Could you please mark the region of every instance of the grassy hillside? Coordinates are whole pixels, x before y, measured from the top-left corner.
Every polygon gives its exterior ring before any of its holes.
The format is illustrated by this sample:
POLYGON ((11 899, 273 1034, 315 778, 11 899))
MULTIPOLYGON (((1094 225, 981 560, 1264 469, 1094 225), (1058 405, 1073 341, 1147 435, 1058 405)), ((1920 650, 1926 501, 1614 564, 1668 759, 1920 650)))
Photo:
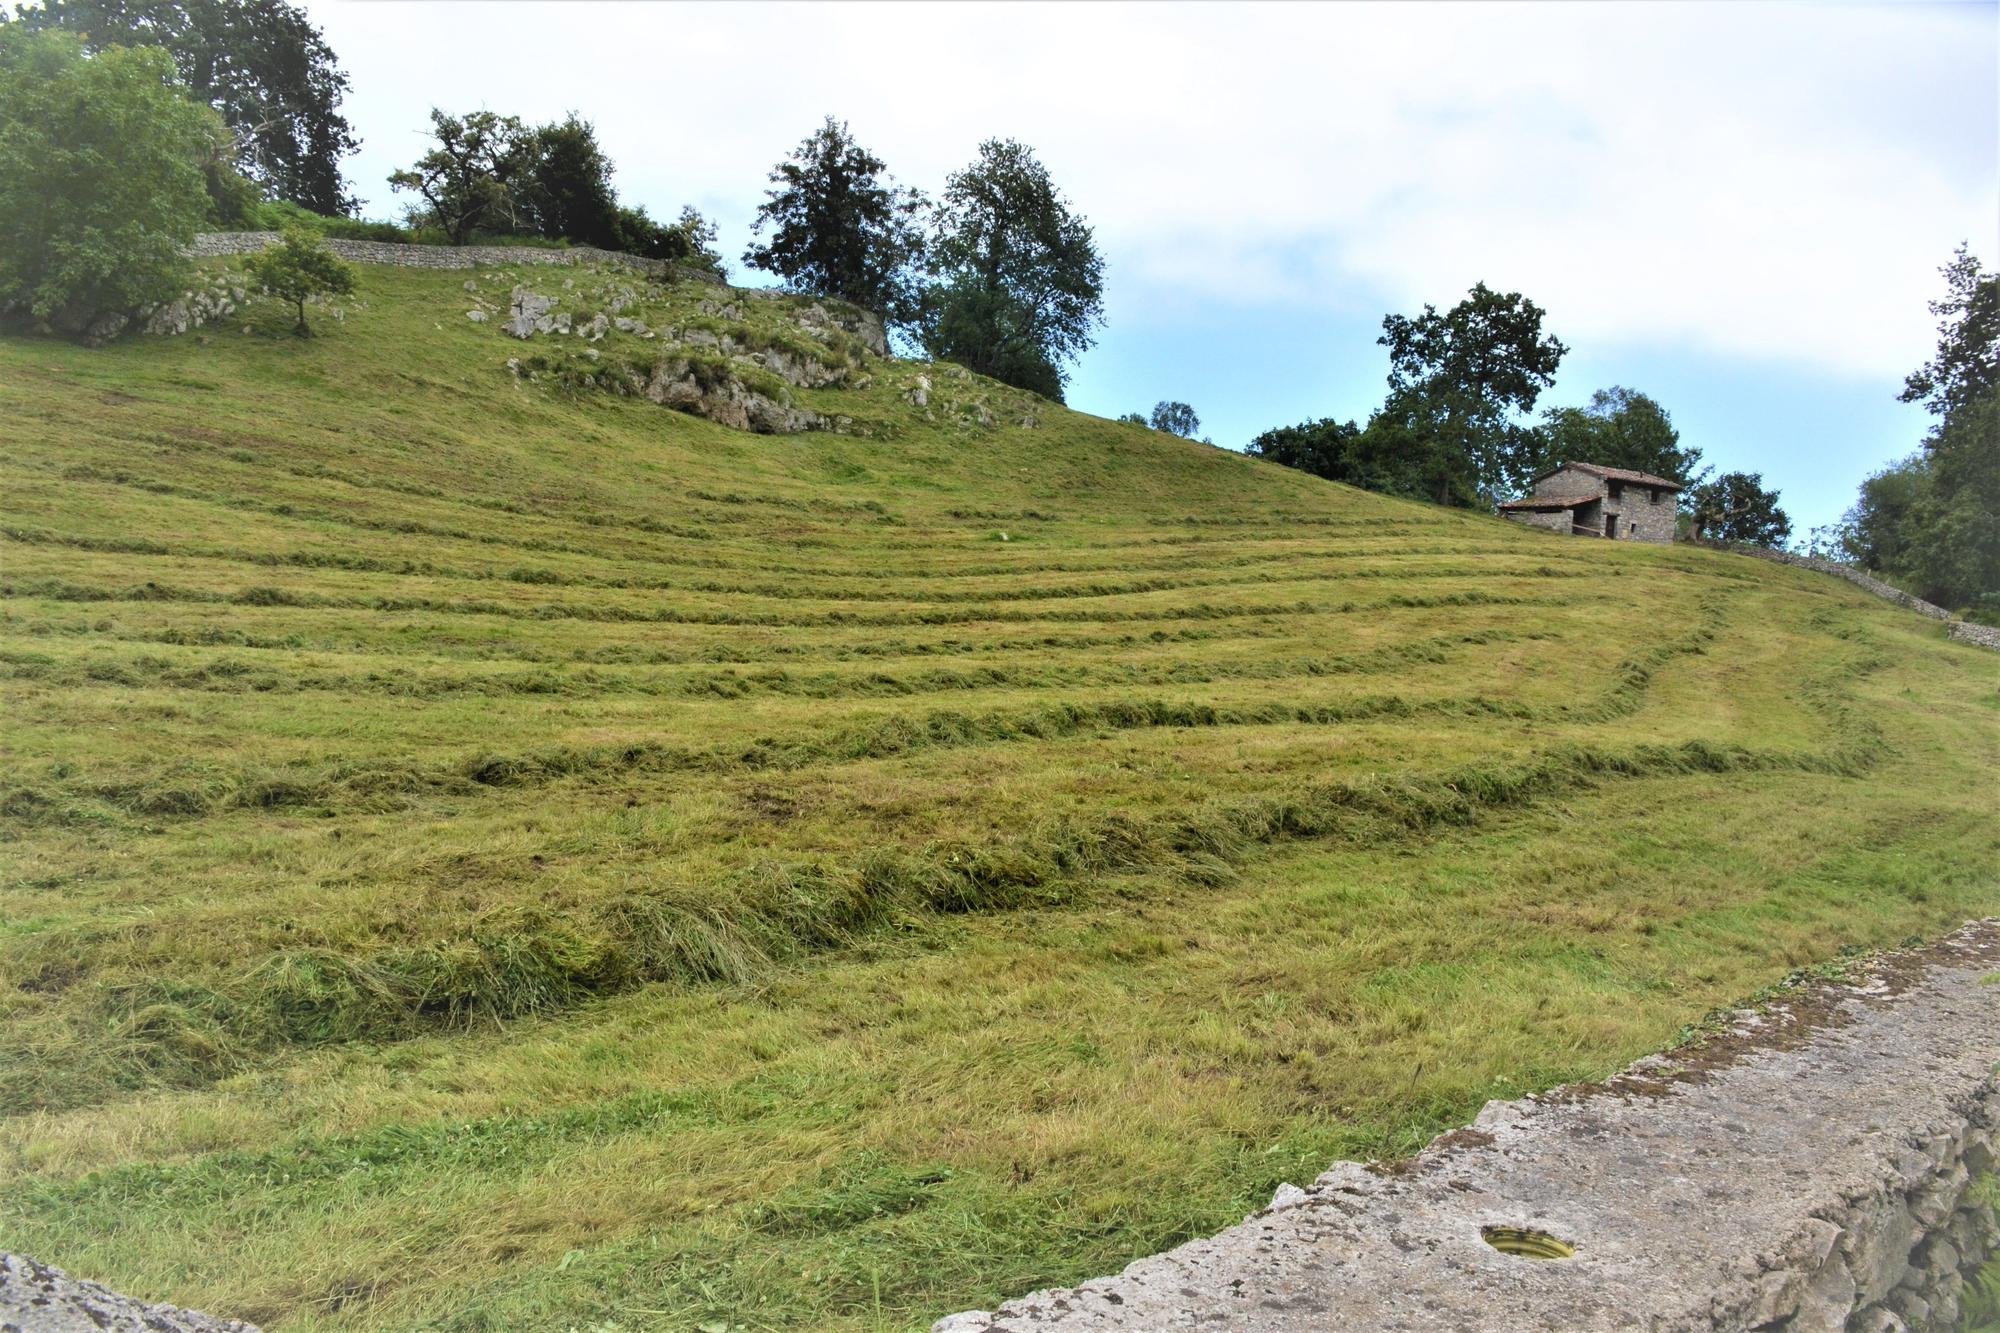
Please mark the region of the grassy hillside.
MULTIPOLYGON (((346 316, 300 343, 275 308, 203 334, 85 349, 0 340, 0 691, 0 1240, 84 1276, 284 1329, 894 1328, 1098 1271, 1229 1222, 1337 1156, 1399 1153, 1493 1097, 1610 1070, 1792 970, 2000 909, 2000 660, 1832 579, 1723 554, 1574 540, 1366 495, 1199 445, 1068 412, 943 368, 854 360, 843 384, 790 395, 850 433, 752 436, 603 387, 658 352, 637 334, 517 342, 468 318, 464 275, 367 269, 346 316)), ((716 315, 713 288, 643 292, 645 319, 799 351, 797 307, 758 300, 716 315)))

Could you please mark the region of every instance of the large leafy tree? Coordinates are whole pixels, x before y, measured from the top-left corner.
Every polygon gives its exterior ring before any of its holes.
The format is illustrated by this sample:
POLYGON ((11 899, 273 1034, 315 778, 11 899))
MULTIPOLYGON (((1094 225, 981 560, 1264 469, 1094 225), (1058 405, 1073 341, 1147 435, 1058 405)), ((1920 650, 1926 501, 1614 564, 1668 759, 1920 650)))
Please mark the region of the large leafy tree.
POLYGON ((1761 473, 1729 472, 1694 488, 1688 505, 1695 538, 1771 547, 1781 546, 1791 532, 1790 519, 1779 506, 1779 492, 1763 487, 1761 473))
POLYGON ((413 224, 441 228, 452 245, 465 245, 477 231, 508 233, 521 229, 524 213, 521 187, 534 160, 533 134, 517 118, 482 110, 457 118, 433 107, 431 113, 433 146, 410 168, 393 172, 388 179, 393 188, 416 193, 423 202, 410 210, 413 224))
POLYGON ((1647 472, 1693 485, 1704 479, 1700 448, 1681 445, 1679 434, 1665 409, 1648 395, 1619 386, 1595 391, 1586 407, 1555 407, 1545 412, 1541 429, 1542 458, 1537 467, 1550 467, 1561 462, 1586 462, 1647 472))
POLYGON ((770 228, 769 242, 753 243, 742 256, 749 266, 776 274, 793 290, 839 298, 880 313, 892 323, 907 323, 915 317, 919 277, 927 246, 921 223, 929 203, 919 191, 899 186, 886 173, 886 163, 855 142, 846 124, 829 117, 768 175, 772 185, 752 227, 759 234, 770 228))
POLYGON ((75 35, 59 32, 31 33, 13 25, 0 29, 0 311, 23 312, 68 334, 88 332, 99 317, 120 315, 173 293, 187 265, 182 250, 204 218, 208 203, 202 168, 226 133, 214 112, 190 100, 173 79, 173 61, 158 48, 109 48, 90 55, 75 35))
POLYGON ((93 51, 113 45, 157 47, 171 54, 178 76, 195 99, 214 108, 234 134, 234 158, 240 170, 270 195, 330 216, 350 212, 354 202, 344 190, 339 164, 360 142, 340 110, 350 82, 320 32, 297 7, 282 0, 43 0, 20 8, 17 18, 30 29, 59 28, 79 34, 93 51))
POLYGON ((1198 416, 1188 404, 1176 401, 1161 401, 1155 405, 1148 422, 1151 429, 1191 439, 1196 437, 1201 425, 1198 416))
POLYGON ((547 239, 562 239, 614 249, 621 241, 620 212, 612 182, 613 164, 598 142, 593 125, 572 113, 565 118, 520 134, 521 171, 512 191, 517 203, 517 225, 547 239))
POLYGON ((1458 304, 1443 314, 1427 303, 1419 316, 1386 315, 1378 343, 1390 349, 1389 398, 1379 416, 1384 437, 1411 453, 1412 470, 1421 477, 1428 497, 1440 504, 1472 505, 1487 502, 1524 484, 1541 460, 1538 437, 1518 419, 1533 408, 1541 391, 1550 384, 1567 347, 1552 335, 1542 334, 1543 309, 1519 293, 1496 293, 1481 282, 1458 304))
POLYGON ((1931 312, 1940 319, 1938 352, 1933 359, 1908 376, 1899 402, 1922 403, 1931 414, 1947 419, 1957 411, 1993 394, 2000 385, 2000 274, 1982 273, 1980 261, 1961 243, 1951 263, 1941 269, 1949 289, 1944 299, 1927 303, 1931 312))
POLYGON ((942 279, 925 294, 919 337, 930 356, 957 361, 971 369, 1059 400, 1066 377, 1065 364, 1093 345, 1093 331, 1102 323, 1103 263, 1088 222, 1073 211, 1030 148, 1013 140, 993 139, 981 144, 976 162, 950 177, 935 216, 932 253, 942 279))
POLYGON ((2000 275, 1985 273, 1968 248, 1962 245, 1943 270, 1948 295, 1928 304, 1940 321, 1937 355, 1907 379, 1900 401, 1924 404, 1938 419, 1919 453, 1869 478, 1843 522, 1842 544, 1848 557, 1905 585, 1928 600, 2000 618, 2000 275))

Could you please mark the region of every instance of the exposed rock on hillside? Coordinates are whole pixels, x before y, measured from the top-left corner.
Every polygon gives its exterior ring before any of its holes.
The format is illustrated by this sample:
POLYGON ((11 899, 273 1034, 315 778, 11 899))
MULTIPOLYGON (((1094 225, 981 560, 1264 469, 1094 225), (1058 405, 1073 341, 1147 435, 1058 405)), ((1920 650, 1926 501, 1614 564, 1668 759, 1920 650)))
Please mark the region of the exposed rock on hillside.
POLYGON ((692 413, 725 426, 767 434, 785 434, 836 428, 832 420, 815 412, 799 409, 750 388, 734 375, 704 376, 701 363, 684 356, 667 356, 656 363, 644 389, 644 396, 656 403, 692 413))
MULTIPOLYGON (((225 273, 212 276, 200 286, 175 299, 141 311, 139 315, 140 327, 143 332, 156 335, 178 335, 235 313, 248 297, 241 278, 225 273)), ((112 330, 111 336, 124 327, 122 317, 117 328, 112 330)))
MULTIPOLYGON (((852 419, 795 405, 789 391, 854 387, 868 378, 861 373, 868 358, 888 355, 882 320, 868 312, 830 302, 805 302, 781 294, 731 293, 656 313, 649 300, 673 296, 671 289, 643 297, 620 278, 590 272, 581 282, 566 278, 561 296, 516 284, 501 329, 515 339, 607 343, 605 352, 586 346, 580 356, 564 350, 509 362, 518 374, 534 377, 546 374, 571 387, 604 389, 637 396, 738 429, 774 434, 849 429, 852 419), (650 319, 624 313, 646 303, 650 319), (655 344, 637 356, 630 340, 655 344)), ((477 323, 480 310, 466 312, 477 323)))

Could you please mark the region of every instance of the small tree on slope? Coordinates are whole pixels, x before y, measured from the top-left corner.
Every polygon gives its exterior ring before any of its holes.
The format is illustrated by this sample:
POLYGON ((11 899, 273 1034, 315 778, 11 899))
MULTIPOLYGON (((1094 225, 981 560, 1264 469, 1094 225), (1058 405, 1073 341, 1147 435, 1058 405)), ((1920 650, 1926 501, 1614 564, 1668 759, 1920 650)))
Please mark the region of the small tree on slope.
POLYGON ((270 294, 295 306, 297 318, 295 333, 300 337, 312 336, 306 317, 305 304, 316 296, 349 294, 355 288, 352 268, 332 254, 318 239, 298 230, 287 231, 281 243, 252 257, 248 266, 251 278, 270 294))

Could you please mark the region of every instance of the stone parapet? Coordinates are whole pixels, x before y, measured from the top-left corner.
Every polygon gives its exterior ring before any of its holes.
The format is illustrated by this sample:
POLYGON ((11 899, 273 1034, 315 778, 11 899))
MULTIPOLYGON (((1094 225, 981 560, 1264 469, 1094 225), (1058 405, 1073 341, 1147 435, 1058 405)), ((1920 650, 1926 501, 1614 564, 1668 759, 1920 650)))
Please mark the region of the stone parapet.
POLYGON ((1701 1043, 1641 1061, 1610 1081, 1487 1106, 1472 1126, 1443 1136, 1413 1161, 1381 1169, 1343 1162, 1305 1189, 1283 1185, 1271 1205, 1228 1231, 1134 1263, 1120 1274, 939 1321, 935 1333, 1097 1333, 1107 1330, 1228 1329, 1235 1333, 1476 1329, 1491 1333, 1646 1329, 1888 1332, 1953 1328, 1965 1282, 2000 1238, 1994 1210, 1972 1183, 1993 1170, 2000 1129, 2000 986, 1989 984, 2000 961, 2000 919, 1973 923, 1932 947, 1884 956, 1842 981, 1810 983, 1758 1011, 1741 1011, 1701 1043))

